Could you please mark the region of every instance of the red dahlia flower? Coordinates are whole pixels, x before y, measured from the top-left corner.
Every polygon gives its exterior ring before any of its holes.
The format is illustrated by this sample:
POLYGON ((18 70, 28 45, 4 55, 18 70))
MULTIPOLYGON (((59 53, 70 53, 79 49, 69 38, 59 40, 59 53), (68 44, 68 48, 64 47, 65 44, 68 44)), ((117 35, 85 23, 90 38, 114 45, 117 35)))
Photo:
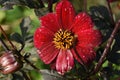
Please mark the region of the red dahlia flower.
POLYGON ((64 74, 64 73, 72 68, 74 64, 74 58, 79 62, 82 64, 88 64, 92 62, 96 55, 94 49, 94 47, 98 46, 100 44, 101 40, 101 35, 99 31, 98 30, 94 30, 93 27, 94 26, 91 20, 90 16, 83 12, 75 16, 75 12, 72 5, 71 4, 68 0, 64 0, 57 4, 56 9, 56 13, 49 13, 46 15, 40 18, 41 22, 41 27, 40 27, 35 31, 34 38, 34 44, 37 49, 38 49, 38 53, 42 61, 47 64, 54 64, 54 65, 56 69, 59 73, 64 74))

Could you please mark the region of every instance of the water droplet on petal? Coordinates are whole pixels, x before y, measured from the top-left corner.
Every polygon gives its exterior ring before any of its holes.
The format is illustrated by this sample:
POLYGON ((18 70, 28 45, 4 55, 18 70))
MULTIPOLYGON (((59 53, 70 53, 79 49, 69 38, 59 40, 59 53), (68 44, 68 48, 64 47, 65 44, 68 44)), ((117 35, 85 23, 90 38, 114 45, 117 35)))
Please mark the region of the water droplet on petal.
POLYGON ((65 11, 67 11, 67 8, 65 8, 65 11))

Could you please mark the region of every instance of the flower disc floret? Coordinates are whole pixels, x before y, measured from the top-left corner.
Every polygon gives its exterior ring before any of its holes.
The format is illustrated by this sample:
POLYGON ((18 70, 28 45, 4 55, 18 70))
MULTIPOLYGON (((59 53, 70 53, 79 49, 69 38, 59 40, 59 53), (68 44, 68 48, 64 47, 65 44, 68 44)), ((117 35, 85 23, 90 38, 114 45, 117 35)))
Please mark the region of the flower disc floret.
POLYGON ((53 44, 54 43, 56 48, 66 50, 66 49, 70 49, 73 45, 75 43, 74 40, 75 42, 75 37, 74 36, 70 31, 66 30, 64 30, 60 29, 59 31, 55 33, 53 40, 53 44))

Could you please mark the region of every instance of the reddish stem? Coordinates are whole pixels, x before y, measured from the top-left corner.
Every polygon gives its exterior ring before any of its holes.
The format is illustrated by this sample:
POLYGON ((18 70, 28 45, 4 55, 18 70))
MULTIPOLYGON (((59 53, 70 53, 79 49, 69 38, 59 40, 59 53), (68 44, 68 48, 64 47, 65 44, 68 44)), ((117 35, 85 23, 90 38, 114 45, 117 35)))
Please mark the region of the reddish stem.
POLYGON ((115 24, 112 11, 109 0, 107 0, 107 3, 110 15, 112 24, 115 25, 115 24))
POLYGON ((27 73, 25 71, 21 70, 20 71, 24 77, 25 79, 26 80, 31 80, 27 73))
POLYGON ((23 59, 34 69, 39 72, 40 72, 40 69, 38 68, 34 65, 28 60, 25 58, 23 59))
POLYGON ((84 10, 86 13, 87 9, 87 0, 84 0, 84 10))
POLYGON ((4 36, 9 42, 13 49, 16 50, 16 48, 13 44, 8 38, 5 32, 1 26, 0 24, 0 27, 1 31, 4 36))
POLYGON ((93 73, 97 73, 102 65, 105 58, 108 53, 110 47, 117 32, 119 28, 120 24, 120 19, 116 24, 114 29, 109 39, 108 40, 108 41, 102 55, 98 62, 98 63, 95 68, 93 72, 93 73))
POLYGON ((53 12, 52 11, 53 0, 48 0, 48 8, 49 12, 53 12))
POLYGON ((8 47, 2 39, 0 36, 0 41, 2 45, 6 52, 10 51, 8 47))

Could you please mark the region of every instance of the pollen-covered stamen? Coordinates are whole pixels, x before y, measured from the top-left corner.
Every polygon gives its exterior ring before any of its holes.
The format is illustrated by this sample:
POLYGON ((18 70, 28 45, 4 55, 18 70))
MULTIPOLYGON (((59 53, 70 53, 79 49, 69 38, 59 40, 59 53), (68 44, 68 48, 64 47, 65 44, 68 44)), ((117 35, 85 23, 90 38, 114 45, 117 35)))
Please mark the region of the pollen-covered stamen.
POLYGON ((68 49, 72 47, 74 43, 75 39, 74 35, 69 31, 68 30, 64 30, 60 29, 59 31, 55 33, 53 40, 54 45, 55 43, 56 48, 61 49, 68 49))

